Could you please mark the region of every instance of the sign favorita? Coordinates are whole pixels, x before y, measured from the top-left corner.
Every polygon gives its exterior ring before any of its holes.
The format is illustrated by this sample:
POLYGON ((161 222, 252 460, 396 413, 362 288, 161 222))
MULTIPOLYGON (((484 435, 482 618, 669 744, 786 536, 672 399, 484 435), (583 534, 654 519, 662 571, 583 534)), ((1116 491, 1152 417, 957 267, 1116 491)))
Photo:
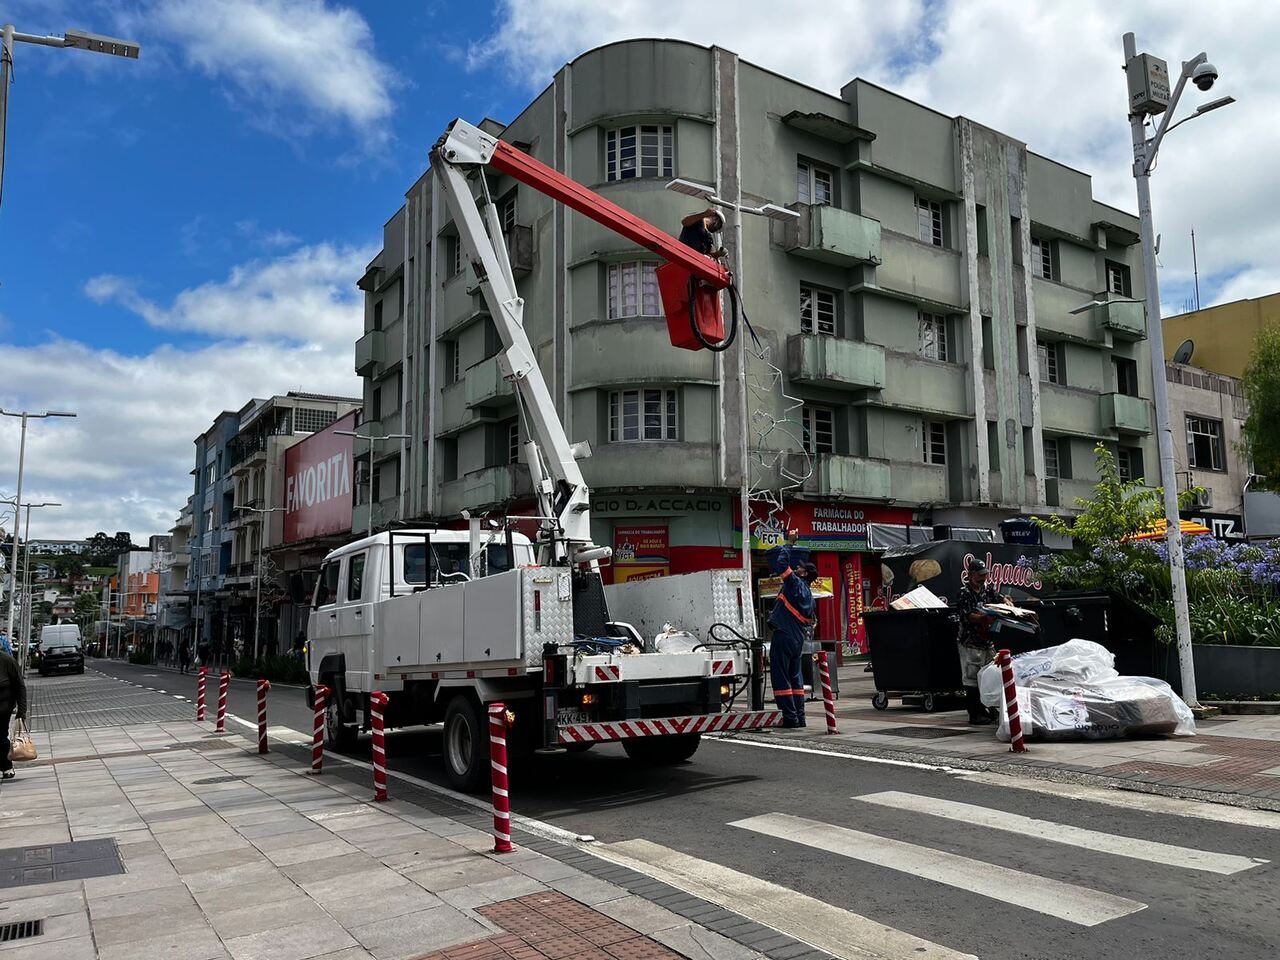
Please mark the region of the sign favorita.
POLYGON ((353 438, 336 435, 336 431, 353 429, 355 414, 351 413, 287 450, 285 456, 285 494, 284 543, 351 531, 353 514, 353 438))

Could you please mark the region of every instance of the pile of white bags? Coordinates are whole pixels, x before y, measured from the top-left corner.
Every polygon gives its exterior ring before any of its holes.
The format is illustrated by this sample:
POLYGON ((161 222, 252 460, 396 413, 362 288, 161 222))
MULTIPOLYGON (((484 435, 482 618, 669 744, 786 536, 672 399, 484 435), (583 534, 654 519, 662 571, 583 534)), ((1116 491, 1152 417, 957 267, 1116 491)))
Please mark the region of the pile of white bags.
MULTIPOLYGON (((1046 740, 1105 739, 1162 734, 1190 736, 1195 734, 1194 716, 1186 705, 1165 682, 1151 678, 1119 676, 1114 666, 1114 656, 1098 643, 1075 638, 1061 645, 1028 652, 1013 658, 1012 664, 1024 737, 1046 740)), ((979 690, 984 705, 1000 708, 1001 720, 996 736, 1007 743, 1009 735, 1001 671, 997 665, 989 664, 979 674, 979 690)))

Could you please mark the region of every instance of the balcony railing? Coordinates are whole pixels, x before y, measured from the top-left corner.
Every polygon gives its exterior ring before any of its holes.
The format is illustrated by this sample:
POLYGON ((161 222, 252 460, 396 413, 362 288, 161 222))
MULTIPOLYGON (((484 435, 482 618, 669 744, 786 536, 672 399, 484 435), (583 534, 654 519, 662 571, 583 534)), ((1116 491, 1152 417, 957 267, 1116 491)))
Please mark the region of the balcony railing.
POLYGON ((881 225, 879 221, 828 205, 797 203, 789 206, 800 214, 798 221, 785 225, 783 246, 788 252, 811 259, 844 266, 860 263, 879 262, 881 250, 881 225))
POLYGON ((509 401, 514 395, 514 388, 511 382, 503 378, 496 356, 486 359, 465 370, 465 405, 470 409, 492 405, 496 405, 509 401))
POLYGON ((1109 330, 1114 337, 1126 340, 1141 340, 1147 338, 1144 303, 1139 302, 1113 301, 1094 309, 1098 316, 1099 325, 1105 330, 1109 330))
POLYGON ((384 332, 379 330, 373 330, 366 333, 355 343, 355 374, 363 377, 371 374, 375 366, 385 363, 385 339, 384 332))
POLYGON ((885 352, 881 346, 824 335, 801 334, 788 337, 787 347, 788 375, 792 381, 854 390, 883 388, 885 381, 885 352))
POLYGON ((1104 426, 1119 433, 1140 434, 1150 434, 1152 429, 1152 406, 1149 400, 1117 393, 1109 393, 1100 396, 1102 422, 1104 426))
POLYGON ((888 499, 891 495, 890 463, 882 460, 835 454, 815 454, 810 460, 803 454, 793 453, 787 455, 787 470, 793 477, 803 477, 808 470, 808 477, 802 483, 803 492, 817 495, 880 499, 888 499))

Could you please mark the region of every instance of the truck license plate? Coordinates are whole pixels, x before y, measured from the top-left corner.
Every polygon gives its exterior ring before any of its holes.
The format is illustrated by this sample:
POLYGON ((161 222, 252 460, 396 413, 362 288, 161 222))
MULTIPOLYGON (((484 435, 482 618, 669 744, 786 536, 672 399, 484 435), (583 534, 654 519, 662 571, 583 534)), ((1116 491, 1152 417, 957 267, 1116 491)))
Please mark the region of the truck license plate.
POLYGON ((557 713, 557 723, 564 725, 582 724, 590 722, 585 712, 577 708, 558 708, 557 713))

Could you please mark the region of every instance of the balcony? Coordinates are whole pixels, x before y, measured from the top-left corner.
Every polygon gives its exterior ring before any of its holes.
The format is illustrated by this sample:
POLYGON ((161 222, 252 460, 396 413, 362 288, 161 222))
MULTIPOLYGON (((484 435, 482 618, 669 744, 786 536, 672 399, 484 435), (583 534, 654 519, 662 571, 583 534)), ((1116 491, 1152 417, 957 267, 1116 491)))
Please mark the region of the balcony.
POLYGON ((503 377, 496 356, 484 360, 465 370, 465 404, 468 409, 499 405, 510 401, 514 395, 514 388, 512 383, 503 377))
POLYGON ((1118 433, 1135 434, 1149 434, 1152 429, 1152 415, 1151 402, 1145 399, 1116 393, 1100 395, 1101 415, 1103 426, 1118 433))
POLYGON ((517 224, 506 232, 505 236, 507 251, 513 275, 516 279, 522 278, 532 272, 534 264, 533 247, 533 235, 531 226, 517 224))
POLYGON ((823 335, 800 334, 789 337, 787 343, 788 376, 792 381, 854 390, 883 388, 885 381, 885 356, 883 348, 875 345, 823 335))
POLYGON ((783 245, 788 252, 814 260, 844 266, 878 261, 881 253, 881 225, 879 221, 831 206, 797 203, 789 206, 800 214, 798 221, 785 227, 783 245))
POLYGON ((1114 338, 1133 341, 1146 339, 1145 305, 1141 302, 1116 301, 1108 303, 1104 306, 1094 308, 1100 327, 1111 332, 1114 338))
POLYGON ((462 509, 479 508, 506 503, 514 499, 532 497, 532 483, 527 467, 520 464, 511 464, 484 468, 464 475, 458 479, 444 484, 442 510, 446 515, 459 513, 462 509))
POLYGON ((359 376, 364 377, 372 374, 376 366, 385 364, 385 342, 384 331, 374 330, 366 333, 356 341, 355 350, 355 373, 359 376))
POLYGON ((1108 437, 1110 428, 1103 426, 1097 393, 1065 387, 1047 382, 1039 382, 1040 404, 1043 428, 1051 433, 1097 439, 1108 437))
POLYGON ((834 454, 819 454, 812 457, 811 465, 805 454, 792 453, 787 455, 787 470, 792 476, 801 477, 809 473, 802 485, 803 492, 816 495, 852 497, 872 499, 885 499, 892 497, 889 461, 834 454))

